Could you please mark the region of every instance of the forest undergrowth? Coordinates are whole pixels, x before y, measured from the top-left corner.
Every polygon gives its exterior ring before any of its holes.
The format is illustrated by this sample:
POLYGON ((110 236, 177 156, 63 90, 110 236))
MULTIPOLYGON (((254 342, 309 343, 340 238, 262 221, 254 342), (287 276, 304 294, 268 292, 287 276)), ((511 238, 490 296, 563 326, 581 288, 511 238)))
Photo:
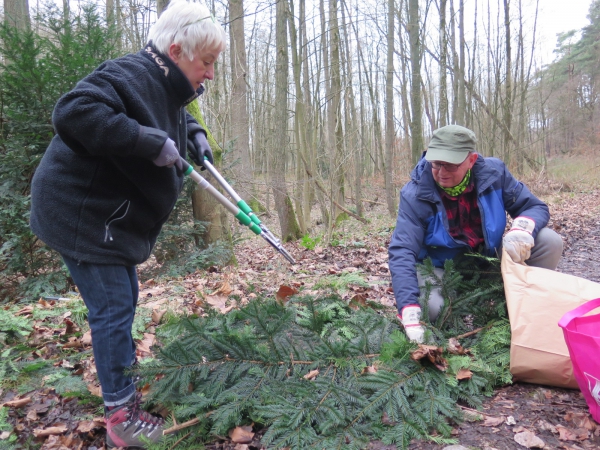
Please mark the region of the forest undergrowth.
MULTIPOLYGON (((212 266, 183 276, 156 276, 156 271, 141 271, 140 305, 134 328, 142 374, 148 382, 143 389, 150 404, 166 415, 171 431, 160 448, 196 448, 216 442, 248 443, 249 448, 304 448, 315 445, 324 448, 364 448, 373 440, 404 448, 416 439, 441 444, 457 442, 452 430, 464 419, 464 410, 477 410, 498 387, 509 385, 508 352, 510 337, 497 261, 471 257, 448 270, 444 280, 438 280, 450 302, 437 323, 428 324, 427 347, 408 343, 396 318, 387 265, 387 246, 393 222, 375 202, 367 213, 371 223, 364 227, 350 221, 341 223, 326 246, 318 229, 301 241, 285 244, 300 264, 292 267, 259 240, 237 234, 237 267, 212 266), (488 269, 472 271, 474 265, 488 269)), ((6 304, 0 311, 0 449, 45 448, 51 443, 90 446, 103 443, 103 421, 85 308, 76 293, 56 293, 67 300, 43 299, 29 303, 6 304)), ((589 222, 597 212, 598 194, 592 187, 586 193, 561 190, 542 195, 550 205, 553 216, 552 225, 566 238, 584 235, 589 222)), ((271 228, 274 217, 264 217, 271 228)))

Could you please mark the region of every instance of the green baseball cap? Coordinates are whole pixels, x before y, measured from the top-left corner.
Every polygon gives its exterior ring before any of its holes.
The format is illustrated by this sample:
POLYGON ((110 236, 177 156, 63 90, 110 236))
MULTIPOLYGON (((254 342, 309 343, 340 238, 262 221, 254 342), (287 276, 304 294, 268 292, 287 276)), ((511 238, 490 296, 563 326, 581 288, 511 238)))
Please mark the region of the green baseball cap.
POLYGON ((477 140, 474 132, 464 127, 457 125, 448 125, 434 131, 425 156, 426 161, 440 161, 455 164, 463 163, 470 152, 474 152, 477 140))

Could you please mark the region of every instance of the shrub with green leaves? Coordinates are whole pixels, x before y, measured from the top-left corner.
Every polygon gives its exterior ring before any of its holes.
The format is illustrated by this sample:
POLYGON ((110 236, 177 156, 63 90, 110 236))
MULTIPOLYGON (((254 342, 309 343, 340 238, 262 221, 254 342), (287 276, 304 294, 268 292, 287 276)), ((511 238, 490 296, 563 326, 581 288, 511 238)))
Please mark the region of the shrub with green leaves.
POLYGON ((323 237, 319 236, 318 236, 314 238, 307 234, 305 234, 301 239, 299 243, 301 246, 309 250, 314 250, 317 245, 319 244, 323 237))

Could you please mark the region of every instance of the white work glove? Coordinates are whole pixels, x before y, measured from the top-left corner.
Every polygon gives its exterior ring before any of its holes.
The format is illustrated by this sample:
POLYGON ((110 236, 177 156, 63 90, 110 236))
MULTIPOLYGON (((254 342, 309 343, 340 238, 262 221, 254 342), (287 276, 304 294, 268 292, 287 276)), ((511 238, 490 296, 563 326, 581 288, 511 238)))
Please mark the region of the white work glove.
POLYGON ((423 343, 425 328, 420 324, 421 312, 421 306, 412 304, 414 305, 409 305, 403 308, 401 314, 397 315, 405 329, 405 332, 409 340, 419 343, 423 343))
POLYGON ((531 249, 534 245, 534 238, 532 237, 532 233, 535 227, 535 223, 531 218, 520 216, 515 218, 509 231, 503 238, 503 246, 512 259, 515 263, 523 263, 531 257, 531 249))
POLYGON ((172 139, 168 138, 164 144, 158 157, 152 161, 154 164, 160 167, 166 166, 167 167, 173 167, 175 164, 181 171, 181 158, 179 152, 176 147, 175 143, 172 139))

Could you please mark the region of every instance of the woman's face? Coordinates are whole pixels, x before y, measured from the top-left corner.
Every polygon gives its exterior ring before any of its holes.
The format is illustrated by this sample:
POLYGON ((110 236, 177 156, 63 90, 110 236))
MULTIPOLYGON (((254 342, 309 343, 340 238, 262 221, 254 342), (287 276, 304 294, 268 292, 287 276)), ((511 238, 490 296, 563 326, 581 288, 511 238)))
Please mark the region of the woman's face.
POLYGON ((219 56, 220 52, 208 49, 200 51, 196 51, 192 60, 185 56, 179 44, 171 44, 168 57, 177 65, 187 78, 194 89, 197 90, 206 79, 212 80, 214 77, 214 65, 219 56))

